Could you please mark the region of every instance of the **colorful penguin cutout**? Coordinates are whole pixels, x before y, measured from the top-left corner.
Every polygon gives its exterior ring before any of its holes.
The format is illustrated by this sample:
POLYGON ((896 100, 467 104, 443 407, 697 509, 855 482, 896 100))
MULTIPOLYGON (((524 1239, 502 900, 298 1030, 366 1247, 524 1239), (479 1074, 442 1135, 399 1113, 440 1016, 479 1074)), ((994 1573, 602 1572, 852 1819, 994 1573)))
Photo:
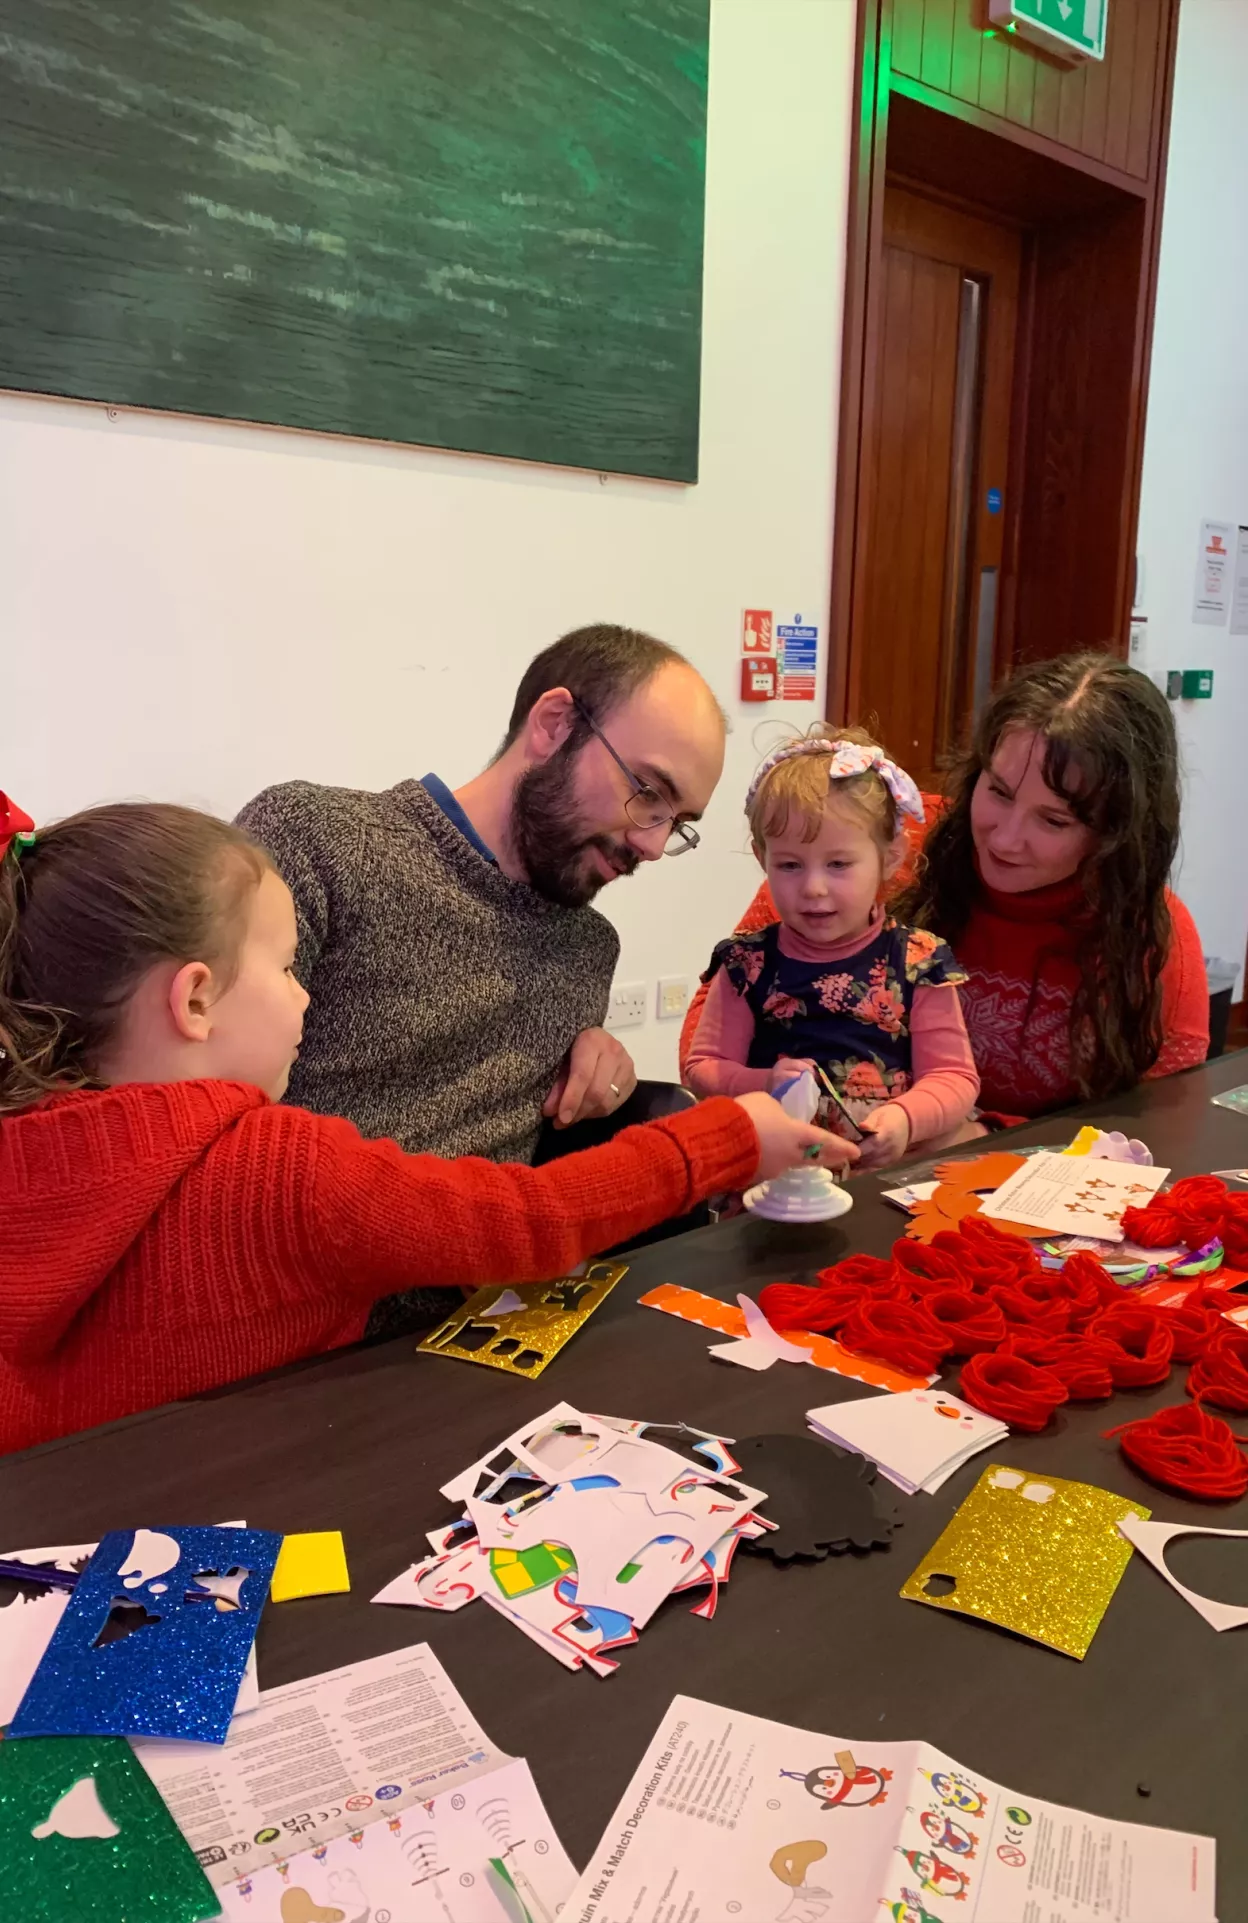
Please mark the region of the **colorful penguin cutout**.
POLYGON ((977 1786, 958 1773, 938 1770, 921 1772, 926 1776, 937 1799, 946 1807, 956 1809, 968 1817, 981 1818, 987 1815, 987 1799, 977 1786))
POLYGON ((970 1880, 966 1873, 946 1863, 934 1853, 928 1853, 912 1850, 900 1850, 902 1855, 919 1880, 919 1895, 929 1893, 937 1897, 959 1901, 965 1900, 970 1880))
POLYGON ((863 1806, 871 1807, 886 1802, 888 1793, 887 1786, 894 1772, 886 1768, 876 1769, 868 1765, 855 1764, 851 1775, 835 1763, 806 1772, 780 1771, 781 1777, 801 1782, 809 1795, 826 1811, 863 1806))
POLYGON ((936 1918, 923 1906, 919 1893, 911 1890, 902 1889, 901 1899, 886 1903, 886 1914, 896 1923, 940 1923, 940 1919, 936 1918))
POLYGON ((953 1855, 964 1856, 969 1860, 975 1856, 978 1839, 947 1815, 944 1810, 929 1810, 923 1812, 918 1820, 934 1849, 943 1849, 953 1855))
POLYGON ((146 1736, 224 1743, 282 1538, 259 1530, 219 1528, 110 1531, 83 1571, 13 1719, 12 1737, 91 1735, 146 1736))

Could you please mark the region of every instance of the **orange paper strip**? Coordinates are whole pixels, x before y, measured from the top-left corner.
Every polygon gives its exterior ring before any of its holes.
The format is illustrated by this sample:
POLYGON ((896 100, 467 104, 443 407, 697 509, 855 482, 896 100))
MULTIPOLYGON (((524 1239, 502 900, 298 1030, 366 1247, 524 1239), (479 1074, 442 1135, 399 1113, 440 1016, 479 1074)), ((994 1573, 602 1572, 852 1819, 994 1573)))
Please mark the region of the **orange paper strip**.
MULTIPOLYGON (((938 1377, 909 1375, 884 1363, 853 1354, 831 1338, 813 1332, 786 1330, 784 1339, 808 1350, 810 1362, 819 1368, 895 1392, 902 1392, 930 1386, 938 1377)), ((725 1336, 743 1338, 747 1333, 744 1315, 737 1306, 676 1285, 662 1284, 639 1298, 640 1305, 651 1307, 725 1336)))

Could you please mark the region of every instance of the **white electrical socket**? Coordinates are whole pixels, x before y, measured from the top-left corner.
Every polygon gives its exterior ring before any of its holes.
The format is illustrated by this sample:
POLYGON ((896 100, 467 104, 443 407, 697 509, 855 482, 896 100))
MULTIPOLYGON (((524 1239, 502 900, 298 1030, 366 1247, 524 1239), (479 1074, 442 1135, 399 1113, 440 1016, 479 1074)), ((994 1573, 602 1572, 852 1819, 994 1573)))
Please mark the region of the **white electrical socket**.
POLYGON ((612 1031, 643 1025, 646 1018, 647 987, 645 983, 613 984, 610 995, 605 1027, 612 1031))
POLYGON ((690 996, 690 981, 685 977, 659 978, 656 1011, 658 1020, 673 1019, 683 1016, 689 1004, 690 996))

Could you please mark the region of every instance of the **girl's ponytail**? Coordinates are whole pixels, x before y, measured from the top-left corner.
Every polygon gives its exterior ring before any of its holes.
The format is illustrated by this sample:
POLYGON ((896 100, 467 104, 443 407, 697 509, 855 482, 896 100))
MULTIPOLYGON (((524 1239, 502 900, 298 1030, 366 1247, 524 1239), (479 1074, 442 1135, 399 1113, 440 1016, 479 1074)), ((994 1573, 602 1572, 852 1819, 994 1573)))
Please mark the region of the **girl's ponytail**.
POLYGON ((44 1091, 44 1078, 54 1060, 60 1025, 53 1011, 18 1001, 14 983, 18 942, 18 924, 23 899, 22 858, 34 844, 34 821, 0 792, 0 1111, 24 1106, 44 1091))
POLYGON ((229 963, 241 939, 247 899, 269 866, 267 858, 242 831, 212 816, 168 804, 122 804, 85 811, 35 835, 31 823, 0 794, 0 1119, 47 1096, 92 1086, 134 989, 150 968, 165 960, 229 963))

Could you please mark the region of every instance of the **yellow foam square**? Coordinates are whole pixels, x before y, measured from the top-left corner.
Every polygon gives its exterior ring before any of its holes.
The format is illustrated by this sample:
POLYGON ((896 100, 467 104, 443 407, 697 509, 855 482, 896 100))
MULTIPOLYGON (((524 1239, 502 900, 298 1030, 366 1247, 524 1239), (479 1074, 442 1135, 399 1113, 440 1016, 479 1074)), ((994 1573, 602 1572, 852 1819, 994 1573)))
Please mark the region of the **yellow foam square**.
POLYGON ((285 1535, 278 1557, 270 1590, 270 1600, 278 1602, 312 1596, 349 1592, 350 1585, 342 1533, 335 1530, 285 1535))

